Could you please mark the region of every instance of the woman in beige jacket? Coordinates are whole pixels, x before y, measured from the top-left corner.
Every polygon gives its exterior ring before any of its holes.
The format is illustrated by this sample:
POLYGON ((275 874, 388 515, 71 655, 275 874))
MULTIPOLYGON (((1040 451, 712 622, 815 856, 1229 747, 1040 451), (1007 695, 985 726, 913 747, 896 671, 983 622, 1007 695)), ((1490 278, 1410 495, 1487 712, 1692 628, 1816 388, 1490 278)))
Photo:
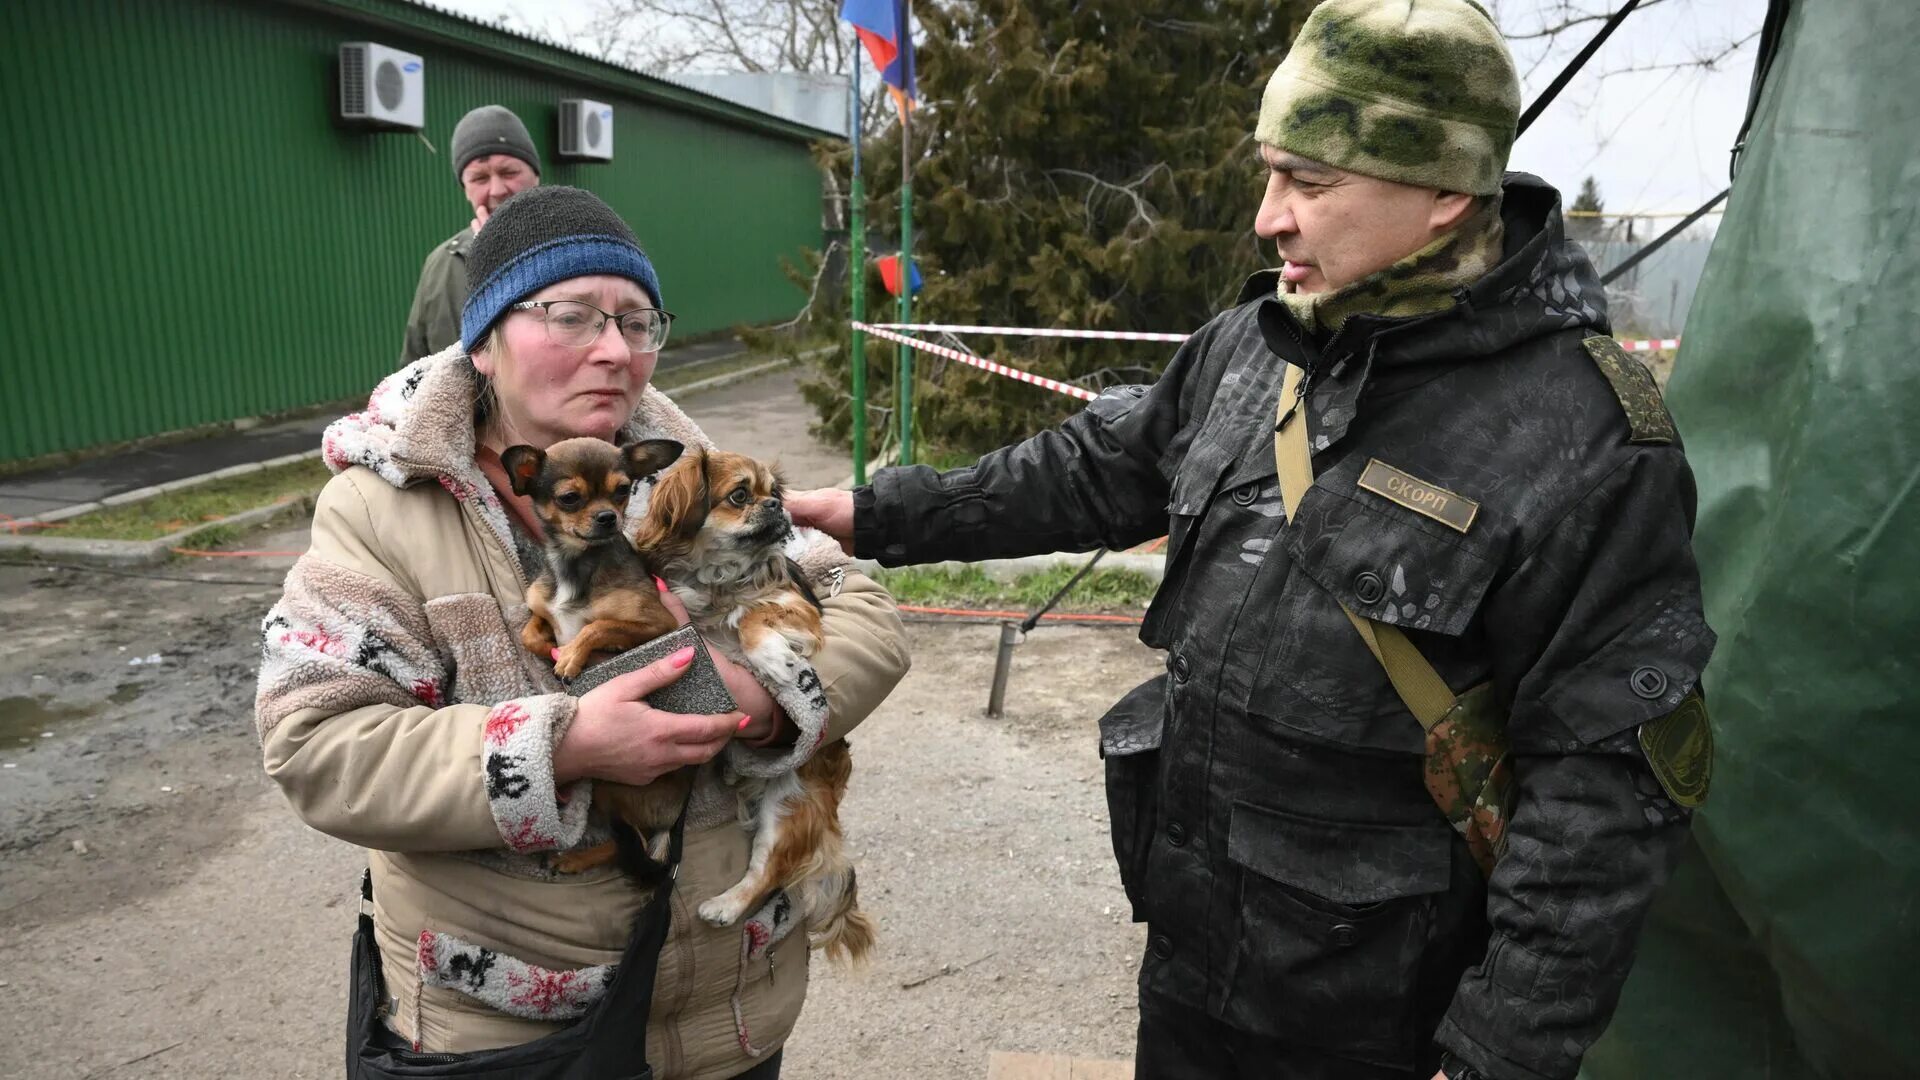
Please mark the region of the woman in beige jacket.
MULTIPOLYGON (((415 362, 384 381, 366 406, 328 429, 323 453, 336 474, 319 497, 311 541, 266 620, 256 713, 266 768, 308 825, 368 849, 388 1028, 420 1050, 456 1053, 533 1041, 585 1013, 598 998, 644 898, 611 866, 571 875, 550 868, 552 855, 605 837, 587 815, 594 778, 642 784, 684 763, 705 762, 688 814, 687 839, 648 1024, 648 1055, 662 1080, 776 1077, 780 1047, 799 1016, 807 982, 807 936, 780 895, 736 928, 709 928, 692 911, 740 878, 750 846, 715 755, 755 773, 793 767, 819 742, 843 735, 878 705, 908 669, 903 631, 891 597, 851 568, 833 541, 803 529, 788 546, 822 598, 827 645, 812 658, 826 700, 775 700, 744 671, 715 656, 744 715, 684 717, 648 709, 643 695, 677 676, 664 664, 615 679, 577 699, 564 693, 549 664, 519 646, 527 585, 539 568, 538 525, 498 465, 502 448, 581 436, 711 443, 649 380, 668 326, 655 273, 625 224, 590 193, 540 186, 503 203, 469 256, 473 287, 464 312, 461 345, 415 362)), ((643 508, 648 488, 637 484, 630 518, 643 508)))

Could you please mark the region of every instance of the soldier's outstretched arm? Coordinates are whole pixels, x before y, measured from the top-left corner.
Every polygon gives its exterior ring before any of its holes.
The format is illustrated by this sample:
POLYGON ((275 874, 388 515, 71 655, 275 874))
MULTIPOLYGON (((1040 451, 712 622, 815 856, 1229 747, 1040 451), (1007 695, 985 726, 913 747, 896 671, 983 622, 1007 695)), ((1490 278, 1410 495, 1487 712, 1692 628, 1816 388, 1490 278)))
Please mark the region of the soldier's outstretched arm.
POLYGON ((923 465, 876 472, 873 483, 854 492, 854 553, 891 566, 950 560, 970 560, 1132 546, 1165 533, 1170 479, 1210 390, 1204 388, 1207 351, 1219 323, 1216 319, 1184 343, 1154 384, 1111 388, 1059 427, 983 456, 975 465, 940 473, 923 465))
POLYGON ((1486 625, 1497 657, 1496 680, 1514 696, 1509 725, 1517 798, 1506 832, 1507 847, 1490 880, 1488 905, 1493 931, 1484 962, 1464 976, 1436 1038, 1449 1052, 1493 1078, 1569 1080, 1612 1016, 1650 903, 1674 867, 1711 767, 1711 740, 1697 683, 1715 642, 1702 613, 1699 580, 1690 545, 1694 503, 1692 477, 1678 447, 1636 447, 1527 555, 1514 575, 1491 596, 1486 625))

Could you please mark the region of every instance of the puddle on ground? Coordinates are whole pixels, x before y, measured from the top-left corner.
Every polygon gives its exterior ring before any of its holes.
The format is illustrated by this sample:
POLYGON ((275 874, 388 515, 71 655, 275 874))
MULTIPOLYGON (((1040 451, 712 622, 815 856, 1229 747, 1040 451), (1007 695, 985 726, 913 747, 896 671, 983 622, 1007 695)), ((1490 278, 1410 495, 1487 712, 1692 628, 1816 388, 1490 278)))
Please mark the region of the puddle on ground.
POLYGON ((38 740, 44 732, 55 731, 63 726, 94 717, 110 705, 126 705, 139 698, 143 692, 142 686, 130 683, 118 687, 106 701, 89 704, 69 704, 43 697, 15 696, 0 698, 0 747, 16 746, 38 740))

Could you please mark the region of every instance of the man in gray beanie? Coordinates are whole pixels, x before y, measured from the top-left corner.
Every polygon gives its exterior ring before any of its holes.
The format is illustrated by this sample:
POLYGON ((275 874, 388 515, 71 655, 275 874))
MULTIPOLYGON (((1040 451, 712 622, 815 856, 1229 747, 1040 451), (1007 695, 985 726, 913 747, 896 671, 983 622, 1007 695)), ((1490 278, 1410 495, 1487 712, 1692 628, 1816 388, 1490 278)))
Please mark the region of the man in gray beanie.
POLYGON ((1710 778, 1713 745, 1698 681, 1713 648, 1690 544, 1695 494, 1684 451, 1649 373, 1610 337, 1605 295, 1583 250, 1566 239, 1558 193, 1539 178, 1505 171, 1520 109, 1520 84, 1498 27, 1475 0, 1328 0, 1314 8, 1251 121, 1266 187, 1252 224, 1283 264, 1250 278, 1235 305, 1190 336, 1152 386, 1113 386, 1064 424, 960 469, 886 468, 857 491, 788 493, 790 513, 888 566, 1133 546, 1166 535, 1165 572, 1139 636, 1167 656, 1167 671, 1128 693, 1098 724, 1119 878, 1145 931, 1134 1076, 1142 1080, 1572 1080, 1612 1014, 1650 901, 1671 870, 1710 778))
POLYGON ((495 208, 509 196, 540 183, 540 156, 526 127, 514 113, 499 105, 484 105, 469 111, 455 127, 451 142, 454 173, 475 216, 466 228, 435 247, 426 259, 408 318, 401 360, 405 365, 460 341, 461 314, 468 290, 466 259, 468 248, 495 208))

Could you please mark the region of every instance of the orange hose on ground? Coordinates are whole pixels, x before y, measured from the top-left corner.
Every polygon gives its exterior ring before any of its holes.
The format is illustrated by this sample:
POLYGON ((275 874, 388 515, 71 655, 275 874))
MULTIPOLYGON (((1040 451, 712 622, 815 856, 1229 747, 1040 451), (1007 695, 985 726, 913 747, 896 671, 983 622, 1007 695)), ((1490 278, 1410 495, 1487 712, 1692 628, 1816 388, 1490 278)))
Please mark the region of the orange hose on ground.
MULTIPOLYGON (((901 604, 897 610, 910 613, 950 616, 988 618, 1023 619, 1027 617, 1027 612, 941 608, 901 604)), ((1138 625, 1143 621, 1127 616, 1096 614, 1047 613, 1040 618, 1045 621, 1115 623, 1133 625, 1138 625)))
POLYGON ((45 528, 58 528, 65 527, 65 522, 51 522, 29 521, 23 522, 11 515, 0 513, 0 527, 10 532, 18 532, 24 529, 45 528))

